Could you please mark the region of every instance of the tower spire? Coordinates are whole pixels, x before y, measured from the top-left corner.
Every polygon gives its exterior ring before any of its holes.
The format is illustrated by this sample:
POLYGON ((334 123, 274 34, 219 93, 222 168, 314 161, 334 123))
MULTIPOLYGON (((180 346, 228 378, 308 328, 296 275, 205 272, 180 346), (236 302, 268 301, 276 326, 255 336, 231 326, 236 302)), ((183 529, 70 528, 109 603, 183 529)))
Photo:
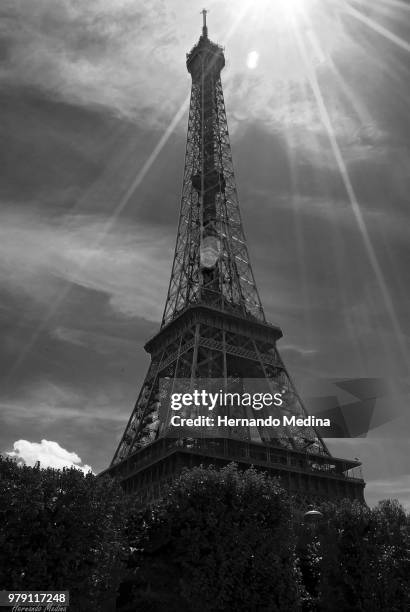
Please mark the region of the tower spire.
POLYGON ((202 34, 204 38, 207 38, 208 36, 208 30, 206 20, 206 16, 209 11, 205 9, 204 8, 201 12, 201 13, 203 16, 203 23, 202 34))
MULTIPOLYGON (((180 222, 172 271, 162 323, 163 327, 190 305, 202 303, 263 321, 265 317, 251 267, 239 209, 220 72, 226 64, 222 47, 202 36, 187 56, 186 66, 192 78, 191 101, 189 115, 186 154, 181 203, 180 222)), ((202 13, 206 24, 206 9, 202 13)))

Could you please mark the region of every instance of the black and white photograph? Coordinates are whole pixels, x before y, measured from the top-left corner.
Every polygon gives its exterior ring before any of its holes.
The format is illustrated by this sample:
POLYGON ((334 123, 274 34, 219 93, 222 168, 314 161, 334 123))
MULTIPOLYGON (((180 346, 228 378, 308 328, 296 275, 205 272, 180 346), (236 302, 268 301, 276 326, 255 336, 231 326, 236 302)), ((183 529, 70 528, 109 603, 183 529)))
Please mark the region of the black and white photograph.
POLYGON ((206 4, 185 0, 1 0, 0 15, 0 610, 67 612, 407 612, 410 603, 410 0, 209 0, 206 4))

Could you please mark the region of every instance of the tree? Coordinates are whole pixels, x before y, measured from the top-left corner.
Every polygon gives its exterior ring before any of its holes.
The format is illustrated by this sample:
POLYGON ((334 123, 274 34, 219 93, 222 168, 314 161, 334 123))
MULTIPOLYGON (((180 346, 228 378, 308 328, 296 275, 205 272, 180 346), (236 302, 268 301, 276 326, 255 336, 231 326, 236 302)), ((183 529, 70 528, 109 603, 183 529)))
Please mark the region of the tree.
POLYGON ((46 470, 17 465, 15 461, 0 456, 0 590, 69 590, 72 611, 104 610, 104 601, 113 598, 122 580, 122 612, 142 609, 146 612, 214 612, 239 609, 248 612, 304 611, 329 612, 340 610, 347 612, 403 612, 410 609, 410 584, 409 518, 396 500, 385 500, 372 509, 354 500, 323 504, 320 508, 324 518, 316 528, 302 527, 292 514, 292 503, 277 482, 265 473, 250 469, 241 472, 233 463, 221 469, 200 467, 184 471, 171 485, 161 501, 142 509, 133 496, 126 498, 114 480, 85 475, 76 469, 46 470), (124 559, 128 564, 128 574, 124 570, 124 559))
POLYGON ((301 556, 310 566, 310 572, 302 571, 306 587, 312 597, 311 609, 329 612, 340 610, 347 612, 376 612, 380 611, 401 612, 410 609, 409 563, 410 559, 407 534, 408 518, 404 510, 396 500, 381 501, 376 508, 372 509, 356 501, 343 500, 340 504, 328 503, 321 505, 321 510, 324 516, 322 522, 311 535, 311 540, 301 556), (311 579, 310 583, 306 582, 306 575, 311 579), (317 582, 312 584, 312 575, 317 582))
POLYGON ((130 544, 135 550, 133 560, 136 591, 135 606, 126 609, 163 610, 188 610, 192 612, 216 612, 220 610, 290 611, 298 609, 299 591, 299 576, 296 566, 295 550, 290 503, 284 490, 266 474, 251 469, 241 472, 233 463, 221 469, 199 467, 184 471, 169 489, 163 500, 134 516, 129 525, 130 544))
POLYGON ((9 458, 0 457, 0 588, 6 589, 43 590, 70 590, 70 610, 100 610, 105 599, 115 594, 121 577, 123 552, 125 547, 124 530, 125 512, 122 491, 112 479, 99 479, 90 473, 86 475, 74 468, 59 470, 33 468, 19 465, 9 458))
POLYGON ((372 510, 373 526, 373 532, 372 536, 378 553, 373 562, 373 574, 375 578, 374 593, 380 610, 388 609, 394 612, 410 609, 410 539, 409 535, 410 521, 410 516, 406 514, 402 506, 395 500, 383 500, 372 510))

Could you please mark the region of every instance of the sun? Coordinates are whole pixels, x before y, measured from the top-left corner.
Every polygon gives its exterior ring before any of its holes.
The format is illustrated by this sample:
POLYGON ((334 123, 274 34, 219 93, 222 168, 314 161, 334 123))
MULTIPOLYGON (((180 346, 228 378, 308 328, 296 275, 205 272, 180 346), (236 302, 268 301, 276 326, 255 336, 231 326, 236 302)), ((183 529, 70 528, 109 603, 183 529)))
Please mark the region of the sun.
MULTIPOLYGON (((234 17, 232 24, 232 30, 243 31, 243 44, 247 46, 245 58, 245 65, 250 72, 260 68, 262 62, 266 61, 267 51, 270 47, 279 46, 281 55, 287 56, 287 60, 276 57, 276 67, 279 61, 286 65, 285 72, 288 74, 293 71, 295 49, 290 49, 294 36, 293 32, 295 28, 304 32, 308 31, 310 38, 314 38, 311 29, 312 8, 317 4, 318 0, 239 0, 229 5, 234 17), (258 38, 254 34, 258 32, 264 33, 258 38)), ((312 46, 312 41, 309 41, 308 45, 312 46)))
POLYGON ((278 9, 282 12, 284 17, 288 19, 292 19, 303 13, 311 2, 308 0, 277 0, 273 3, 278 5, 278 9))
POLYGON ((235 2, 235 7, 239 12, 243 11, 251 16, 257 16, 263 19, 268 15, 273 18, 279 23, 284 20, 293 19, 299 15, 306 13, 310 6, 314 4, 317 0, 242 0, 242 2, 235 2))

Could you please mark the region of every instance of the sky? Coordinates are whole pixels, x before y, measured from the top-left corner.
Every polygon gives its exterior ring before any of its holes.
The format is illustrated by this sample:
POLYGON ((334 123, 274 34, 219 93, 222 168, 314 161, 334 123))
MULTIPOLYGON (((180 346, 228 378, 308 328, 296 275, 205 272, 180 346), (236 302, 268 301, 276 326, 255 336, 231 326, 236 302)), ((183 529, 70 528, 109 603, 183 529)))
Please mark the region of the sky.
MULTIPOLYGON (((39 459, 42 466, 74 465, 97 473, 109 465, 133 406, 150 360, 142 346, 158 330, 168 286, 177 226, 185 144, 190 80, 184 57, 200 36, 203 5, 196 1, 80 0, 3 0, 0 10, 0 106, 1 110, 0 183, 0 451, 32 464, 39 459)), ((282 327, 284 336, 277 345, 300 391, 308 393, 311 381, 378 376, 389 382, 394 394, 378 408, 395 412, 390 422, 373 429, 366 438, 328 441, 333 454, 362 459, 368 504, 390 496, 410 507, 409 399, 410 329, 409 295, 410 245, 410 116, 408 110, 410 82, 410 4, 400 0, 236 0, 208 0, 209 38, 225 47, 226 64, 222 77, 239 198, 253 270, 268 320, 282 327)))

